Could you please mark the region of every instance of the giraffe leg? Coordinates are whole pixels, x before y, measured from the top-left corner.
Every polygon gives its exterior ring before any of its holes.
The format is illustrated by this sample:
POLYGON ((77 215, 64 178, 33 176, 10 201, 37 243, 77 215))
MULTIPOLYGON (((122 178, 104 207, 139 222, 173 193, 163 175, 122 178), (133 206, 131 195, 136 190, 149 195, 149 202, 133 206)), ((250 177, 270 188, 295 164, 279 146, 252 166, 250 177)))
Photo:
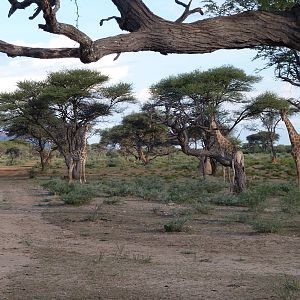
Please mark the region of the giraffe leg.
POLYGON ((297 179, 297 184, 299 188, 300 186, 300 157, 298 158, 296 158, 295 161, 296 165, 297 179))
POLYGON ((81 159, 80 158, 79 167, 80 165, 79 170, 79 179, 80 183, 82 183, 82 179, 83 175, 82 177, 83 167, 83 160, 81 159))
POLYGON ((82 163, 82 170, 83 180, 85 184, 86 182, 86 178, 85 163, 86 163, 85 158, 82 163))
POLYGON ((234 161, 233 159, 231 162, 232 165, 231 166, 233 175, 232 178, 231 186, 231 190, 234 191, 234 187, 236 176, 234 161))
POLYGON ((73 174, 74 165, 74 161, 71 161, 69 166, 68 173, 69 183, 71 183, 73 179, 73 175, 72 172, 73 174))
POLYGON ((225 183, 226 181, 226 167, 222 166, 223 180, 225 183))

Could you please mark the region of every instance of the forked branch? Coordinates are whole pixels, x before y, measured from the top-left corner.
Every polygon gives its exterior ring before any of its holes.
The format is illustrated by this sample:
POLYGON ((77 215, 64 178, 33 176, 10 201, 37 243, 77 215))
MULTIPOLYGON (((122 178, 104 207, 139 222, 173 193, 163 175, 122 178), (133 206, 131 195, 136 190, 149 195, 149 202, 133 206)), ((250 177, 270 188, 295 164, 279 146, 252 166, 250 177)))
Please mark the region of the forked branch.
POLYGON ((190 0, 188 4, 186 4, 178 0, 175 0, 175 2, 179 5, 183 6, 185 9, 183 13, 175 22, 177 23, 181 23, 186 20, 189 16, 195 13, 201 13, 199 14, 204 15, 203 10, 199 7, 191 10, 190 7, 192 3, 192 0, 190 0))
MULTIPOLYGON (((10 2, 11 6, 10 11, 9 9, 8 17, 9 17, 18 9, 24 9, 28 7, 33 4, 35 4, 38 6, 37 7, 34 13, 29 19, 32 20, 42 11, 42 0, 25 0, 21 2, 20 2, 16 0, 7 0, 10 2)), ((50 4, 53 8, 55 5, 55 10, 54 8, 55 13, 57 12, 60 6, 60 0, 47 0, 50 1, 50 4)))

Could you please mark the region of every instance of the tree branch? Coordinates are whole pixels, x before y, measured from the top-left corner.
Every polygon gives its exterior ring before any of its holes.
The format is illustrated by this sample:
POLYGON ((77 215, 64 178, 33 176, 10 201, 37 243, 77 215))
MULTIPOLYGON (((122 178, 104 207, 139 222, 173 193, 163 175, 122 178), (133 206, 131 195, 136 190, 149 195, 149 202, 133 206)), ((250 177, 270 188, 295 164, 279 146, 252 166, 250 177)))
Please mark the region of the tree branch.
POLYGON ((80 53, 79 48, 38 48, 19 46, 13 45, 0 40, 0 52, 6 53, 8 57, 15 57, 20 56, 36 58, 44 59, 65 58, 80 58, 80 53))
MULTIPOLYGON (((222 49, 236 49, 251 48, 264 45, 275 46, 285 46, 293 49, 300 50, 300 5, 294 6, 291 10, 278 12, 250 11, 231 16, 211 18, 189 24, 167 21, 153 14, 141 0, 111 0, 117 7, 121 15, 120 17, 110 17, 117 20, 120 29, 131 32, 125 35, 119 35, 101 39, 94 41, 87 35, 71 25, 57 22, 55 12, 51 5, 50 0, 40 0, 46 24, 38 26, 47 32, 64 35, 79 43, 79 49, 42 49, 15 46, 4 42, 0 43, 0 51, 11 56, 25 56, 41 58, 58 58, 73 57, 78 58, 85 63, 89 63, 97 61, 106 55, 127 52, 150 51, 159 52, 164 54, 175 53, 207 53, 222 49)), ((25 0, 21 2, 14 0, 9 0, 12 6, 25 8, 34 3, 36 4, 38 0, 25 0)), ((187 9, 188 5, 178 1, 176 3, 182 3, 187 9)))
POLYGON ((186 4, 178 0, 175 0, 176 3, 184 7, 185 9, 183 13, 175 22, 177 23, 181 23, 186 20, 186 18, 192 14, 196 13, 200 13, 202 15, 204 14, 201 8, 200 7, 190 10, 190 5, 191 7, 192 0, 190 0, 188 4, 186 4))

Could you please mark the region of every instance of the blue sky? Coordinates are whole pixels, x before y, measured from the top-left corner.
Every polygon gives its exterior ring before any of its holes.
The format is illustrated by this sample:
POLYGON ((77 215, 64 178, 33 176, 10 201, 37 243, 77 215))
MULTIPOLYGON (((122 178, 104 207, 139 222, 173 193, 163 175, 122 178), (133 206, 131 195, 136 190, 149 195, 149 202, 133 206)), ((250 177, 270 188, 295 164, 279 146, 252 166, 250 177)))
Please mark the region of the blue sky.
MULTIPOLYGON (((247 50, 221 50, 210 54, 192 55, 172 55, 164 56, 160 54, 147 52, 139 53, 123 53, 117 61, 113 61, 114 55, 106 57, 94 64, 84 65, 77 59, 42 60, 27 58, 9 58, 5 55, 0 53, 0 91, 10 91, 14 89, 17 81, 28 79, 39 80, 45 78, 48 72, 69 68, 80 68, 85 67, 99 70, 112 78, 112 82, 124 81, 132 83, 137 97, 142 102, 147 100, 147 88, 152 84, 167 76, 192 71, 196 69, 205 70, 223 65, 232 65, 245 70, 247 74, 256 74, 256 70, 265 64, 261 61, 252 61, 256 51, 247 50)), ((40 16, 31 21, 27 18, 33 14, 34 8, 30 8, 25 11, 17 11, 9 20, 7 16, 10 6, 8 0, 0 1, 0 16, 1 40, 22 45, 46 47, 74 47, 74 42, 60 36, 48 34, 37 28, 39 23, 44 23, 40 16)), ((95 39, 121 33, 118 27, 114 21, 105 22, 103 27, 98 26, 100 19, 119 14, 110 0, 102 0, 97 9, 92 9, 92 1, 78 0, 79 8, 79 28, 95 39)), ((299 97, 298 89, 274 79, 273 70, 269 69, 259 73, 264 79, 256 85, 250 96, 254 96, 268 90, 273 91, 284 97, 299 97)), ((155 14, 170 20, 175 20, 182 13, 182 8, 175 4, 175 0, 146 0, 144 1, 155 14)), ((74 0, 63 0, 58 16, 58 21, 67 22, 75 25, 76 19, 76 8, 74 0)), ((281 136, 280 143, 290 144, 284 126, 281 122, 278 132, 281 136)), ((111 126, 120 120, 120 117, 114 117, 104 126, 111 126)), ((300 119, 294 118, 293 122, 300 131, 300 119)), ((244 139, 250 133, 243 129, 240 137, 244 139)), ((194 5, 199 7, 201 1, 194 0, 194 5)), ((98 138, 94 137, 91 142, 97 142, 98 138)), ((138 108, 131 107, 127 113, 138 108)), ((189 20, 194 20, 199 16, 194 16, 189 20)))

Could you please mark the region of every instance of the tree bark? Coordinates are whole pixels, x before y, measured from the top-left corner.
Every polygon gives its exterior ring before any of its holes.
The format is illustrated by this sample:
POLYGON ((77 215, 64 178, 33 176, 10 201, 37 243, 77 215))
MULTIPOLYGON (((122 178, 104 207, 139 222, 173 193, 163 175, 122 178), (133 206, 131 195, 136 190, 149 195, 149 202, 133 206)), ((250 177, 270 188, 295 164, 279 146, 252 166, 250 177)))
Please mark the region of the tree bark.
POLYGON ((53 58, 64 58, 69 57, 78 58, 84 63, 94 62, 109 54, 128 52, 149 51, 159 52, 163 54, 178 53, 207 53, 222 49, 236 49, 251 48, 264 45, 273 46, 283 46, 294 49, 300 50, 300 5, 295 5, 291 10, 276 12, 250 11, 230 16, 217 17, 199 21, 189 24, 167 21, 153 14, 141 0, 111 0, 120 12, 121 17, 110 17, 117 21, 120 28, 131 33, 99 39, 94 41, 83 32, 71 25, 57 22, 55 13, 48 0, 41 0, 44 17, 46 24, 38 26, 45 31, 55 34, 64 35, 79 43, 79 48, 60 48, 56 49, 21 47, 0 41, 0 51, 12 57, 23 56, 48 59, 53 58))
POLYGON ((234 180, 233 192, 235 193, 239 193, 246 189, 246 177, 244 169, 239 163, 235 161, 234 164, 235 172, 235 176, 233 180, 234 180))

